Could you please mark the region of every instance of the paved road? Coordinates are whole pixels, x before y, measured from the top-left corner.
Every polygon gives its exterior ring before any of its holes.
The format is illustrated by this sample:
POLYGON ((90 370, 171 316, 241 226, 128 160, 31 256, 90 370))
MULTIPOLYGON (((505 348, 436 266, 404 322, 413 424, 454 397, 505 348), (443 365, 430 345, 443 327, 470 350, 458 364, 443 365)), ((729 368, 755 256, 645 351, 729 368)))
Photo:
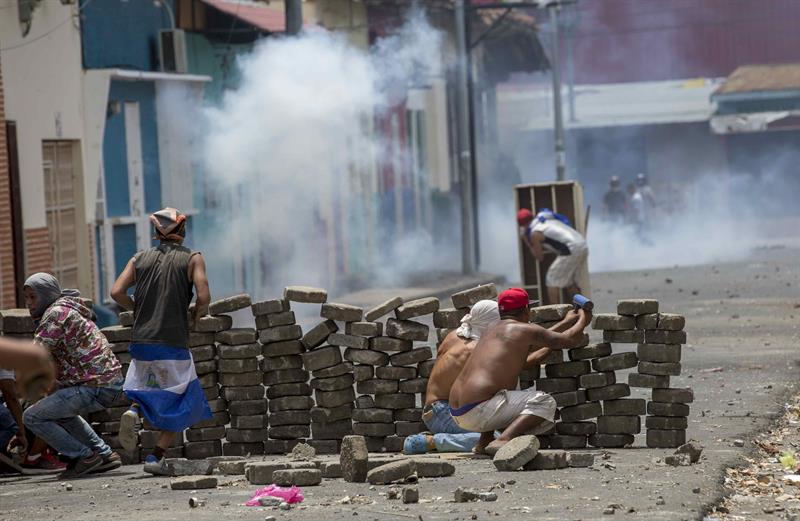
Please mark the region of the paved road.
POLYGON ((77 481, 69 493, 58 481, 48 478, 0 480, 0 520, 111 519, 166 520, 176 519, 217 520, 228 516, 257 521, 274 514, 278 519, 312 520, 353 518, 366 519, 525 519, 582 520, 608 518, 602 511, 609 505, 619 505, 615 515, 626 519, 673 520, 701 518, 706 508, 718 501, 722 493, 721 480, 725 466, 740 464, 752 449, 751 434, 765 429, 780 412, 787 396, 795 392, 800 358, 800 267, 797 261, 800 251, 788 248, 758 249, 750 260, 735 263, 597 275, 592 276, 598 312, 613 311, 617 298, 649 297, 661 300, 661 310, 686 314, 689 345, 684 348, 684 375, 675 379, 675 386, 694 386, 696 398, 690 419, 689 436, 707 447, 700 465, 672 469, 659 461, 671 451, 640 448, 608 451, 606 460, 600 450, 593 469, 506 473, 497 473, 488 460, 456 461, 457 472, 453 477, 420 482, 421 504, 408 506, 384 498, 385 488, 332 480, 306 490, 308 496, 302 507, 287 512, 240 506, 254 487, 234 478, 220 478, 225 485, 214 491, 174 492, 164 487, 166 479, 142 477, 139 467, 127 467, 104 476, 77 481), (453 490, 460 485, 487 489, 500 484, 498 502, 457 504, 451 501, 453 490), (340 505, 338 499, 359 494, 369 497, 374 503, 367 505, 340 505), (190 510, 187 499, 192 495, 207 499, 207 506, 190 510), (736 439, 745 440, 744 447, 733 446, 736 439))

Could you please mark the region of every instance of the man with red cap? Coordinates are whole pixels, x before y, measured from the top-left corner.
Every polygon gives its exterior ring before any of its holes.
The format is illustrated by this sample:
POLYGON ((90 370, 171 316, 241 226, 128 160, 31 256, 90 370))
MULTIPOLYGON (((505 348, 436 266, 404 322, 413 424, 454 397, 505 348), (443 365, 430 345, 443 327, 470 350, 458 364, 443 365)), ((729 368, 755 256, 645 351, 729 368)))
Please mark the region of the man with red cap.
POLYGON ((545 283, 547 287, 549 303, 559 303, 561 289, 566 288, 570 298, 581 291, 579 282, 588 258, 588 250, 585 238, 571 226, 566 218, 548 209, 543 209, 534 216, 530 210, 523 208, 516 215, 522 239, 536 260, 540 262, 544 260, 545 252, 557 254, 556 260, 548 267, 545 283))
POLYGON ((511 288, 498 295, 500 320, 492 325, 479 340, 471 356, 451 388, 449 402, 454 420, 462 429, 483 433, 474 451, 493 455, 506 443, 519 435, 544 433, 552 427, 556 408, 555 400, 548 394, 530 389, 515 391, 521 371, 542 363, 551 350, 570 349, 579 346, 583 339, 583 331, 591 321, 591 313, 583 310, 569 312, 567 318, 575 323, 563 332, 552 331, 530 323, 529 296, 522 288, 511 288), (493 433, 502 429, 502 433, 495 441, 493 433))

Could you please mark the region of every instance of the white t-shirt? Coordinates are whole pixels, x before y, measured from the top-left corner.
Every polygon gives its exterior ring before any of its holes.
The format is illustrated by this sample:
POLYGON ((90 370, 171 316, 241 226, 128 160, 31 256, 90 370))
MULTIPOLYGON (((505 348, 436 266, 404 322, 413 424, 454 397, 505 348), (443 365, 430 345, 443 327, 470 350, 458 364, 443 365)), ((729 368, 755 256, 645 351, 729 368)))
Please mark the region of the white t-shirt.
POLYGON ((545 236, 542 245, 544 250, 559 255, 568 255, 573 252, 583 250, 586 246, 585 239, 578 231, 555 218, 546 219, 542 221, 537 218, 529 225, 529 237, 532 237, 534 232, 540 232, 545 236))

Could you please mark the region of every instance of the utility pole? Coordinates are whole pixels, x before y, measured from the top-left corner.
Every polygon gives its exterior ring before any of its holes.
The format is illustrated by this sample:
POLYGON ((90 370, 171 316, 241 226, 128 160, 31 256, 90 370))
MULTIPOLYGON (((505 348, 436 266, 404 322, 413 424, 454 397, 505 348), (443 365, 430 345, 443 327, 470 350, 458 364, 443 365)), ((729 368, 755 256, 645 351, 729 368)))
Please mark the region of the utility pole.
POLYGON ((561 7, 561 3, 557 1, 551 3, 547 6, 550 12, 550 16, 552 35, 552 46, 551 55, 554 112, 555 142, 556 181, 564 181, 566 176, 566 161, 564 131, 562 99, 561 96, 561 73, 559 31, 559 22, 558 18, 561 7))
POLYGON ((476 268, 475 247, 475 235, 473 197, 473 183, 470 120, 471 104, 469 82, 469 43, 467 39, 467 17, 466 0, 455 0, 454 10, 457 46, 457 119, 458 123, 457 142, 461 206, 462 272, 469 275, 474 272, 476 268))
POLYGON ((285 8, 285 33, 290 36, 299 34, 303 27, 302 6, 302 0, 285 0, 284 6, 285 8))

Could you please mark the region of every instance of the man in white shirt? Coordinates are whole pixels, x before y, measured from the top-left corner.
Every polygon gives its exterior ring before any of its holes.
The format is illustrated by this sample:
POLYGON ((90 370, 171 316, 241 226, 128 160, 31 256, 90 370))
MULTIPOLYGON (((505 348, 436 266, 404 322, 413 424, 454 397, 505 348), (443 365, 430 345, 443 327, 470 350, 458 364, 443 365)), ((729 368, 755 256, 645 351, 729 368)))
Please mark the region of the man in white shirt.
POLYGON ((557 254, 557 258, 548 269, 545 282, 547 287, 549 303, 559 303, 561 289, 567 289, 569 299, 575 294, 582 292, 578 284, 579 277, 588 259, 588 249, 585 238, 576 230, 564 222, 552 211, 543 208, 535 217, 529 209, 522 209, 516 214, 522 238, 536 260, 540 262, 544 260, 544 252, 557 254))

